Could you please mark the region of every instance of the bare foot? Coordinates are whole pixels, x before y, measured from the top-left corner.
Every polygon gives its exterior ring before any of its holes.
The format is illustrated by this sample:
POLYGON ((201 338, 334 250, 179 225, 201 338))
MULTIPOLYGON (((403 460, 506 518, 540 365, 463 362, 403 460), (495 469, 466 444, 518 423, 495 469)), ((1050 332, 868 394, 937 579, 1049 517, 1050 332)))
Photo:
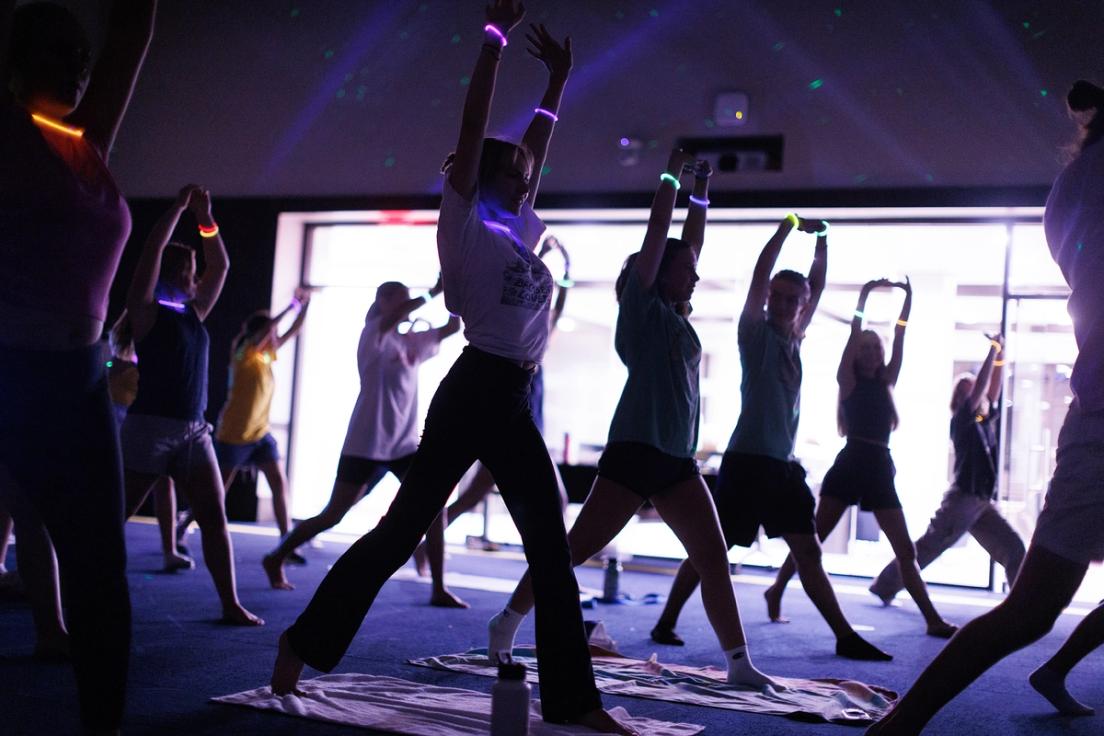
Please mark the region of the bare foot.
POLYGON ((447 608, 453 608, 464 609, 471 608, 468 603, 459 598, 446 588, 442 588, 433 591, 431 595, 430 604, 432 606, 447 608))
POLYGON ((427 555, 426 545, 423 540, 416 548, 413 554, 416 572, 419 577, 429 577, 431 573, 427 555))
POLYGON ((181 570, 190 570, 195 568, 195 561, 190 557, 178 554, 174 552, 164 556, 164 562, 163 571, 169 573, 174 573, 181 570))
POLYGON ((294 586, 286 578, 282 562, 276 557, 272 555, 265 555, 262 559, 262 565, 267 575, 271 588, 279 590, 293 590, 294 586))
POLYGON ((767 605, 769 620, 774 623, 790 623, 790 620, 781 615, 782 589, 778 589, 775 585, 771 585, 764 591, 763 595, 767 605))
POLYGON ((632 728, 617 721, 605 710, 598 708, 582 715, 573 722, 578 725, 586 727, 602 733, 612 733, 624 736, 640 736, 639 732, 632 728))
POLYGON ((895 595, 887 597, 876 591, 873 586, 868 588, 869 592, 877 598, 881 603, 883 607, 888 607, 893 604, 895 595))
POLYGON ((293 651, 287 639, 287 634, 285 630, 279 637, 278 652, 270 683, 273 694, 280 696, 290 694, 302 694, 301 690, 296 687, 305 664, 293 651))
POLYGON ((224 608, 221 621, 226 624, 238 626, 263 626, 265 622, 259 617, 251 613, 239 604, 235 604, 232 608, 224 608))
POLYGON ((958 629, 957 625, 948 622, 943 620, 928 624, 926 633, 930 636, 947 639, 951 638, 958 629))

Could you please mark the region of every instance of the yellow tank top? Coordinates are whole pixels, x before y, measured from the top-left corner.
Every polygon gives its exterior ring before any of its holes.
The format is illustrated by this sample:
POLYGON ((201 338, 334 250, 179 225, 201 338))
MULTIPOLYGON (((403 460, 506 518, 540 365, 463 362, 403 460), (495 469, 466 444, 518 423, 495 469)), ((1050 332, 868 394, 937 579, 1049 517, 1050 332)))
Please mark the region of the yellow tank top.
POLYGON ((113 356, 109 363, 107 375, 109 395, 113 404, 129 407, 134 401, 137 395, 139 378, 139 373, 137 367, 134 363, 113 356))
POLYGON ((217 440, 230 444, 248 444, 261 440, 269 430, 269 414, 274 391, 274 378, 271 365, 276 359, 275 351, 259 351, 255 346, 247 346, 234 356, 231 368, 231 381, 228 398, 221 411, 215 436, 217 440))

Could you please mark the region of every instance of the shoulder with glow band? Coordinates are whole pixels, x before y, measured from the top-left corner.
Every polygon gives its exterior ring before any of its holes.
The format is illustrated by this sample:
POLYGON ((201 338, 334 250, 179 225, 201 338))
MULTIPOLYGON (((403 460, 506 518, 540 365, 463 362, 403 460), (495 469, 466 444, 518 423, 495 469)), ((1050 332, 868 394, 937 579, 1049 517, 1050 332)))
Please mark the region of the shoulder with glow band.
POLYGON ((488 23, 484 27, 484 31, 500 41, 501 45, 500 48, 505 48, 508 44, 507 38, 506 34, 493 24, 488 23))
POLYGON ((204 238, 213 238, 219 234, 219 228, 216 223, 209 226, 199 225, 198 228, 200 236, 204 238))
POLYGON ((665 172, 660 175, 661 182, 665 182, 671 184, 674 189, 678 191, 681 187, 678 177, 675 176, 667 172, 665 172))
POLYGON ((553 122, 558 122, 558 115, 550 110, 540 107, 534 108, 534 113, 537 114, 542 115, 548 118, 553 122))
POLYGON ((691 195, 689 198, 689 203, 703 207, 708 207, 710 203, 709 198, 701 198, 691 195))

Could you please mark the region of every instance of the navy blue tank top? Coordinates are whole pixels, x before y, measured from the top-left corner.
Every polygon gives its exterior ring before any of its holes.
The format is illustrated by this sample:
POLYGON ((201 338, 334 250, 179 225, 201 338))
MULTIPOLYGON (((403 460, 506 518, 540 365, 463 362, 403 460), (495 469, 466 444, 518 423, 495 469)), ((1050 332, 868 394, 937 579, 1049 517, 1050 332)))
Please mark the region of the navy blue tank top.
POLYGON ((867 379, 859 378, 851 394, 841 402, 848 436, 888 444, 894 423, 895 411, 889 387, 885 382, 877 379, 867 379))
POLYGON ((209 337, 205 328, 191 305, 186 305, 183 311, 159 304, 156 319, 150 332, 136 344, 139 369, 139 383, 137 396, 130 409, 131 414, 149 415, 193 421, 204 419, 207 395, 209 337))

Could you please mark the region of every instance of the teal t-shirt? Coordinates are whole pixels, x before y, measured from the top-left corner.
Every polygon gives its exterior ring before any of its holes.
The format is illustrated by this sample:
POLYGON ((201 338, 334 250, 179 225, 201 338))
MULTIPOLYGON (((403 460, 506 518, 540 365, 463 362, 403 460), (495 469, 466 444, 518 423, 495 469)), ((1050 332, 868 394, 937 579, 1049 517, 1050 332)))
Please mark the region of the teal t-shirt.
POLYGON ((692 458, 697 447, 700 412, 699 373, 701 357, 701 344, 690 322, 660 297, 657 286, 644 290, 634 266, 628 277, 621 299, 615 334, 615 350, 628 369, 628 377, 611 423, 608 442, 627 441, 645 443, 669 455, 682 458, 692 458))
POLYGON ((799 338, 783 336, 771 326, 764 311, 761 317, 742 318, 738 327, 738 343, 743 373, 741 385, 742 408, 738 422, 729 442, 728 451, 768 456, 785 462, 792 458, 800 412, 800 390, 802 375, 799 338))

